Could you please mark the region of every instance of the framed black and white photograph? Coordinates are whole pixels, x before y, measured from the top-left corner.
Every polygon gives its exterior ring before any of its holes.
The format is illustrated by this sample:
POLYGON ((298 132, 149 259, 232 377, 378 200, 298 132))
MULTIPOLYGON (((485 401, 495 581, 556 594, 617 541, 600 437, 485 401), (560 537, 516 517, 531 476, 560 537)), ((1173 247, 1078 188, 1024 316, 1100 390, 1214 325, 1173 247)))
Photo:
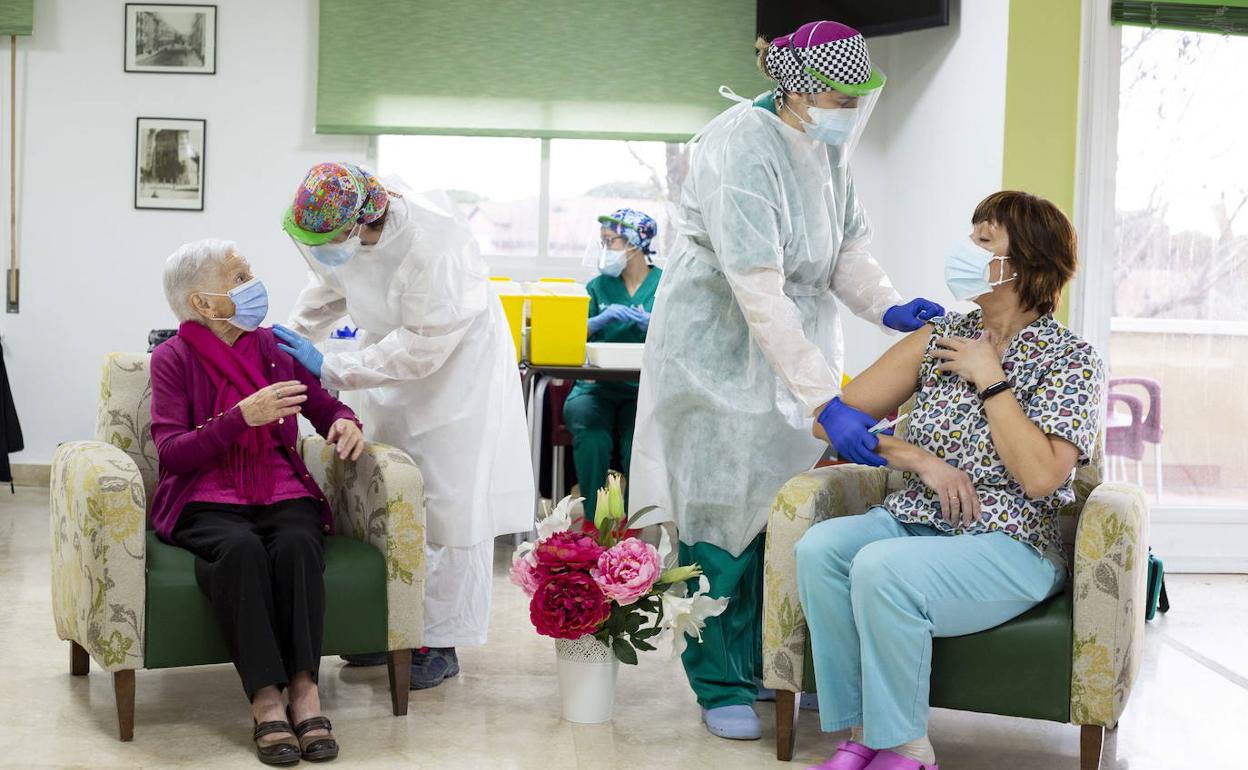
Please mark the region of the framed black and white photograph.
POLYGON ((213 5, 140 4, 127 3, 125 7, 125 51, 124 68, 126 72, 193 74, 216 74, 216 23, 217 7, 213 5))
POLYGON ((135 209, 202 211, 204 198, 204 158, 206 121, 201 119, 139 118, 137 123, 135 190, 135 209))

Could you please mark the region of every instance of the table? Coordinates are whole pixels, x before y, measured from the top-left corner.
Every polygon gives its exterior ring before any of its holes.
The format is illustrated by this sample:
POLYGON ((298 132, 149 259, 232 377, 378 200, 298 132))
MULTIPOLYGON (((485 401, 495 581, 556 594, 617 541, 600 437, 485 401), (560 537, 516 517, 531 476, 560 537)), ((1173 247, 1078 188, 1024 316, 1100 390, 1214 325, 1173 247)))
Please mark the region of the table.
MULTIPOLYGON (((609 369, 590 366, 554 366, 536 365, 522 361, 520 367, 530 442, 535 488, 534 515, 535 527, 539 516, 541 503, 540 480, 541 444, 544 396, 548 381, 569 380, 589 380, 609 382, 639 381, 641 370, 636 368, 620 369, 609 369)), ((557 487, 556 483, 561 475, 552 460, 552 495, 557 487)))

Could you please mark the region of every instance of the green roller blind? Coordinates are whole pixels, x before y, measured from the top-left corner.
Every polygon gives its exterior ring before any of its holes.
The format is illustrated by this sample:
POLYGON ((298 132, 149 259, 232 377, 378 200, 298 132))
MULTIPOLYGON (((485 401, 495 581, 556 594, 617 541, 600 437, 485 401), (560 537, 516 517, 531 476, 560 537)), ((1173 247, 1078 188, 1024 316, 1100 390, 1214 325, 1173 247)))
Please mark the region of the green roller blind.
POLYGON ((1169 0, 1165 2, 1149 2, 1145 0, 1113 0, 1111 7, 1111 18, 1114 23, 1212 33, 1248 35, 1248 0, 1224 0, 1220 2, 1210 2, 1206 0, 1169 0))
POLYGON ((33 0, 0 0, 0 36, 27 36, 32 34, 33 28, 33 0))
POLYGON ((365 134, 398 133, 684 141, 730 104, 716 93, 722 83, 751 98, 769 86, 754 66, 755 0, 421 0, 373 0, 321 0, 316 124, 318 132, 365 134))

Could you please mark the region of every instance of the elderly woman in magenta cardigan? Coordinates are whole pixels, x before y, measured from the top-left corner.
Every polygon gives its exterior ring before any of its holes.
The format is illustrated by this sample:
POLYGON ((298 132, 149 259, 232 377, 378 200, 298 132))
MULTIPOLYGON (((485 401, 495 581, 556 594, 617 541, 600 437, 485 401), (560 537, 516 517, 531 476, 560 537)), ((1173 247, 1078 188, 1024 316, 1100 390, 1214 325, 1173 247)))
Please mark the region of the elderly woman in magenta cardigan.
POLYGON ((280 349, 270 329, 258 328, 269 308, 266 292, 232 242, 205 240, 184 245, 168 258, 163 277, 168 303, 181 322, 177 336, 157 348, 152 355, 152 432, 158 454, 160 475, 149 515, 160 538, 196 553, 196 578, 211 602, 252 709, 257 757, 267 765, 333 759, 339 751, 330 722, 321 713, 317 684, 324 610, 323 537, 333 529, 330 507, 297 452, 297 416, 302 413, 345 459, 356 460, 365 447, 360 424, 353 413, 280 349))

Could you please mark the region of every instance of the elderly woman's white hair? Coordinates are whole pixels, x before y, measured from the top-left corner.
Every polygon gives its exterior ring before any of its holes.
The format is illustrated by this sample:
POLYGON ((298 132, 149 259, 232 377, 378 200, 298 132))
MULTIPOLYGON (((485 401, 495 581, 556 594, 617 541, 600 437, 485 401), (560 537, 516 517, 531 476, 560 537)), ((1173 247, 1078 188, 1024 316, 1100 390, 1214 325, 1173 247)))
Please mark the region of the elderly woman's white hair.
POLYGON ((166 262, 163 278, 164 289, 169 306, 179 321, 196 320, 200 317, 187 302, 188 294, 206 289, 206 283, 211 280, 212 270, 220 268, 231 254, 238 250, 235 242, 210 238, 184 244, 169 256, 166 262))

